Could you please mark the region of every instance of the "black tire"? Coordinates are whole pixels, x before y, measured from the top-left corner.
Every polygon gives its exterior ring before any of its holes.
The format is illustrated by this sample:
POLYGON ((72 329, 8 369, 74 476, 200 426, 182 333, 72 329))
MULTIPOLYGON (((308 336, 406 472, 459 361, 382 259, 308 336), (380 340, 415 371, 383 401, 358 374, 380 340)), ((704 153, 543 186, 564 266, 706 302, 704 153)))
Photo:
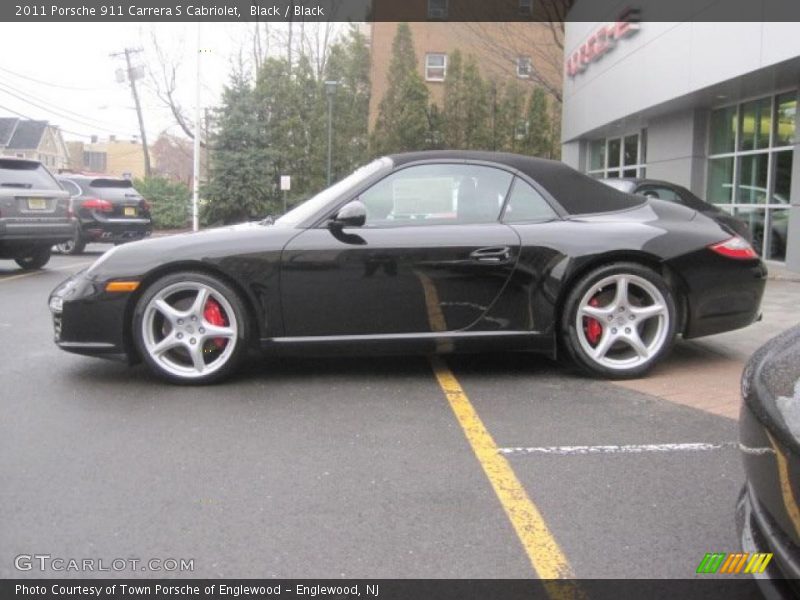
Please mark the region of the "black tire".
MULTIPOLYGON (((642 376, 669 353, 675 338, 678 321, 678 314, 672 291, 661 276, 651 269, 637 263, 621 262, 607 265, 594 269, 574 284, 564 303, 560 321, 560 343, 569 356, 580 369, 593 376, 611 379, 628 379, 642 376), (632 305, 627 308, 623 306, 621 312, 605 317, 609 322, 595 321, 603 328, 600 338, 613 329, 614 333, 632 330, 636 334, 642 334, 642 328, 649 328, 644 338, 638 335, 638 339, 644 341, 648 335, 652 335, 652 352, 639 354, 632 347, 626 348, 627 342, 613 342, 608 351, 622 352, 623 357, 616 361, 605 356, 597 359, 587 351, 588 331, 578 331, 578 312, 582 302, 595 287, 616 276, 631 276, 634 298, 622 303, 632 305), (646 299, 648 292, 644 283, 639 287, 636 277, 650 283, 660 294, 664 302, 663 317, 643 317, 637 322, 634 311, 647 308, 642 300, 642 306, 638 306, 636 295, 646 299), (636 354, 629 359, 624 357, 625 351, 636 354), (617 362, 613 367, 603 363, 617 362), (632 361, 630 365, 624 364, 626 360, 632 361), (623 319, 632 319, 630 323, 623 319)), ((600 287, 592 299, 611 293, 600 287)), ((598 307, 605 311, 612 304, 598 307)), ((596 342, 599 353, 600 342, 596 342)), ((586 322, 582 316, 582 324, 586 322)))
POLYGON ((36 270, 41 268, 48 263, 51 257, 51 247, 38 247, 29 255, 16 258, 15 261, 23 270, 36 270))
POLYGON ((71 255, 78 255, 82 254, 86 246, 86 242, 80 229, 77 229, 75 235, 72 240, 56 245, 56 249, 62 254, 71 255))
POLYGON ((237 292, 219 278, 200 272, 185 271, 169 274, 155 281, 146 288, 138 300, 134 309, 132 320, 132 329, 135 346, 140 356, 154 374, 172 383, 187 385, 202 385, 221 381, 234 374, 247 352, 250 342, 250 320, 243 301, 237 292), (236 339, 232 342, 235 346, 224 364, 206 375, 183 375, 170 371, 169 367, 156 360, 148 350, 145 338, 145 318, 149 305, 158 294, 178 284, 192 285, 196 284, 209 287, 227 302, 233 312, 236 324, 236 339))

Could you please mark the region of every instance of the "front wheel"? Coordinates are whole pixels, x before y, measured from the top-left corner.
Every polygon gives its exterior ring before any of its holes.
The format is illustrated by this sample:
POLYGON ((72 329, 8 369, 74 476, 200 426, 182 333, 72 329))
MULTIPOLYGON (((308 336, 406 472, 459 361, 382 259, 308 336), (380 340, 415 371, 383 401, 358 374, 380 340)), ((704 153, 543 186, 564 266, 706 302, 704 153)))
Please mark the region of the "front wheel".
POLYGON ((51 251, 50 247, 39 247, 34 249, 30 255, 16 258, 15 261, 23 270, 34 270, 39 269, 49 262, 51 255, 51 251))
POLYGON ((615 379, 635 378, 644 374, 669 351, 676 335, 677 319, 675 303, 669 287, 657 272, 635 263, 618 263, 595 269, 579 281, 567 297, 561 321, 562 342, 569 354, 580 367, 592 375, 615 379))
POLYGON ((230 286, 213 276, 195 272, 183 272, 165 276, 150 285, 136 304, 133 317, 133 331, 135 344, 141 356, 154 373, 172 382, 183 384, 203 384, 221 380, 233 373, 244 355, 249 337, 247 313, 239 296, 230 286))

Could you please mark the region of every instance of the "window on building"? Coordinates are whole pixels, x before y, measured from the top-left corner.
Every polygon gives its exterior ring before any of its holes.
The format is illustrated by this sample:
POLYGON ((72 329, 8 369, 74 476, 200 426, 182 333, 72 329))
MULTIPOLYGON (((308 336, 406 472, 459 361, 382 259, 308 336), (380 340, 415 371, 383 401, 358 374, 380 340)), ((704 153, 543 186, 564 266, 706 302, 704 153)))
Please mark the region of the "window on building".
POLYGON ((646 176, 646 129, 642 131, 624 136, 590 141, 588 149, 587 173, 592 176, 600 178, 641 178, 646 176))
POLYGON ((428 0, 428 19, 446 19, 448 15, 448 0, 428 0))
POLYGON ((533 0, 519 0, 519 15, 531 15, 533 8, 533 0))
POLYGON ((442 82, 446 78, 447 59, 447 55, 443 53, 427 53, 425 59, 425 77, 426 81, 442 82))
POLYGON ((530 78, 532 74, 532 62, 530 57, 526 56, 519 56, 517 59, 516 65, 517 77, 526 79, 530 78))
POLYGON ((756 249, 765 259, 785 261, 788 226, 788 214, 797 116, 798 90, 718 108, 712 111, 710 121, 706 201, 716 204, 747 222, 752 232, 756 249))

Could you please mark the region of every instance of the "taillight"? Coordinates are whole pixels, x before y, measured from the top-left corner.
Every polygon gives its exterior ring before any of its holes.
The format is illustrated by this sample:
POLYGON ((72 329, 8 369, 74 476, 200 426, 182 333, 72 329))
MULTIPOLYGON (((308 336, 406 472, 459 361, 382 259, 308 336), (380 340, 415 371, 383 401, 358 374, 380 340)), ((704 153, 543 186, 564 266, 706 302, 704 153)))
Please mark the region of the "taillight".
POLYGON ((749 242, 740 236, 736 236, 729 239, 709 246, 709 249, 723 256, 734 259, 745 260, 758 258, 758 255, 749 242))
POLYGON ((102 212, 113 212, 113 207, 112 203, 106 200, 98 199, 89 199, 82 202, 82 207, 92 210, 96 210, 102 212))
POLYGON ((151 209, 151 205, 146 199, 142 199, 142 206, 143 210, 149 212, 151 209))

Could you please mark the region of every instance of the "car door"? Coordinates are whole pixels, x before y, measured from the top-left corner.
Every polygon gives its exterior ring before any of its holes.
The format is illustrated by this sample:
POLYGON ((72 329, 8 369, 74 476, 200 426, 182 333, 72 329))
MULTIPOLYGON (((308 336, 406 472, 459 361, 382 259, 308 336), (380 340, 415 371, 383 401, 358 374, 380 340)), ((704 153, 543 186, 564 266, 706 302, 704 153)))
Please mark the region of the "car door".
POLYGON ((461 163, 424 163, 398 169, 360 194, 358 199, 367 207, 367 220, 363 226, 333 230, 323 223, 296 236, 284 249, 281 261, 281 297, 286 336, 337 336, 410 334, 460 330, 466 328, 481 329, 481 318, 499 295, 514 270, 519 253, 519 238, 514 229, 498 221, 513 175, 506 170, 484 165, 461 163))

